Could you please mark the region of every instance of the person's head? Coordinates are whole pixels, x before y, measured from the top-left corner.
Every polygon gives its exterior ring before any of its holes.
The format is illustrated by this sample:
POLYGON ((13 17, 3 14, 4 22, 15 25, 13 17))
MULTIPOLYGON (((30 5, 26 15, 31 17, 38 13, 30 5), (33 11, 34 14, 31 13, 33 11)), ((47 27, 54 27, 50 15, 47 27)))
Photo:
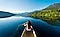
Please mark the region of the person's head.
POLYGON ((30 21, 31 20, 28 20, 28 24, 30 21))
POLYGON ((28 20, 28 26, 31 26, 31 22, 32 21, 28 20))

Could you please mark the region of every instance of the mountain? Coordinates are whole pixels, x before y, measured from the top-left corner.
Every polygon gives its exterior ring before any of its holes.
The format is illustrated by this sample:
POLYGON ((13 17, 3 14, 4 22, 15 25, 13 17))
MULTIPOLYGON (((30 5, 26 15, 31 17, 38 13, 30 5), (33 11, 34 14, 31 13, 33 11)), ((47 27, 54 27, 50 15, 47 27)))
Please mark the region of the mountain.
POLYGON ((51 5, 44 9, 45 10, 56 10, 60 9, 60 3, 55 3, 51 5))
POLYGON ((55 3, 49 6, 44 9, 36 11, 30 13, 29 16, 35 18, 40 19, 50 24, 52 24, 56 22, 57 20, 60 21, 60 3, 55 3))
POLYGON ((8 12, 0 11, 0 18, 4 18, 13 16, 16 15, 8 12))
POLYGON ((30 12, 29 12, 25 12, 23 13, 14 15, 16 16, 20 16, 27 17, 29 13, 30 15, 30 12))

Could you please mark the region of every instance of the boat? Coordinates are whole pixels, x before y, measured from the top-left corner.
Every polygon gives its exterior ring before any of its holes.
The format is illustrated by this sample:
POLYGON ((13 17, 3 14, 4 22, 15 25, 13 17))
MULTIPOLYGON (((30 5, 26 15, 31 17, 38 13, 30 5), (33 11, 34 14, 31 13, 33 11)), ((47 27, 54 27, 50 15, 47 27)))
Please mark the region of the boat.
POLYGON ((21 37, 37 37, 35 32, 32 26, 31 24, 30 26, 31 22, 30 21, 26 21, 28 22, 24 23, 25 28, 24 29, 22 33, 21 37))

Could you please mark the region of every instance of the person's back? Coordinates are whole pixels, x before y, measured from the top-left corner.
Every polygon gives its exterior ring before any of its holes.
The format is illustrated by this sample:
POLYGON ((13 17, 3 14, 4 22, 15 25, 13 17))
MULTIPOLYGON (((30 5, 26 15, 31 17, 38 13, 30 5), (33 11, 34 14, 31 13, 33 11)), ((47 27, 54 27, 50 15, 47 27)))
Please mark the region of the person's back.
POLYGON ((28 29, 32 28, 31 27, 31 23, 32 22, 28 21, 28 29))
POLYGON ((26 25, 24 25, 26 30, 29 31, 31 31, 32 25, 31 27, 31 22, 29 20, 24 24, 26 25))

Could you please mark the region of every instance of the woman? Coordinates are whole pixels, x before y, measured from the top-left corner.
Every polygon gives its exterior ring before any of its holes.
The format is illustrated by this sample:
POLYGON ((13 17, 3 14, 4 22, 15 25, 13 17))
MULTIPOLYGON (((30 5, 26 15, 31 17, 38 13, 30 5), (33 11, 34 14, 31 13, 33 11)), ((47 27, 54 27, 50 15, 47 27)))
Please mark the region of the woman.
POLYGON ((27 28, 24 28, 28 31, 31 31, 32 28, 31 23, 29 20, 25 23, 24 27, 25 26, 27 28))

